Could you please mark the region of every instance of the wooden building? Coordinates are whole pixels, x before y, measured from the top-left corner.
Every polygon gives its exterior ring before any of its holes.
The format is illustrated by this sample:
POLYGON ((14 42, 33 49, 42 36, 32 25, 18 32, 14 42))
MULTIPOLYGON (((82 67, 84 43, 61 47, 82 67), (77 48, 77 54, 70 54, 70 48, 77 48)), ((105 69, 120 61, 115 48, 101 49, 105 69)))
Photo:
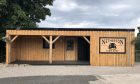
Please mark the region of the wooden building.
POLYGON ((29 62, 37 62, 35 63, 45 62, 51 64, 58 62, 64 63, 69 62, 73 63, 84 62, 82 63, 87 62, 91 65, 96 66, 130 66, 134 65, 135 56, 134 45, 132 41, 135 39, 134 33, 134 29, 108 29, 84 28, 45 28, 47 29, 39 28, 35 28, 37 29, 23 30, 7 30, 6 33, 7 38, 6 49, 6 62, 7 64, 11 63, 22 62, 28 63, 29 62))

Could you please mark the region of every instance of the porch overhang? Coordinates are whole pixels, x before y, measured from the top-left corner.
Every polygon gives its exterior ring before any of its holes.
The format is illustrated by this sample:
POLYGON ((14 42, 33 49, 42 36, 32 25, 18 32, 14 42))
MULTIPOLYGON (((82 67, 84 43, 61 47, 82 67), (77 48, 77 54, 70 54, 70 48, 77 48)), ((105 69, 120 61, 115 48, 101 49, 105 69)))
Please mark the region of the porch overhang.
POLYGON ((74 31, 59 31, 55 30, 57 31, 49 30, 8 30, 5 32, 9 35, 42 35, 40 36, 45 35, 58 36, 89 36, 93 33, 90 31, 84 31, 84 32, 79 30, 78 32, 78 30, 73 32, 74 31))
POLYGON ((52 47, 53 43, 57 42, 55 41, 58 40, 60 36, 80 36, 82 37, 90 44, 89 38, 88 40, 86 37, 91 35, 92 32, 90 31, 83 31, 85 32, 81 31, 73 31, 75 32, 71 31, 55 31, 55 32, 51 30, 7 30, 6 32, 6 36, 8 39, 6 47, 6 64, 9 64, 10 62, 11 54, 11 50, 12 42, 13 42, 20 36, 41 36, 45 41, 49 43, 50 46, 49 51, 49 63, 52 64, 52 52, 53 54, 52 49, 52 47), (54 35, 56 37, 53 41, 52 39, 54 35), (45 37, 48 36, 49 38, 49 39, 45 37), (13 36, 13 38, 10 37, 13 36))

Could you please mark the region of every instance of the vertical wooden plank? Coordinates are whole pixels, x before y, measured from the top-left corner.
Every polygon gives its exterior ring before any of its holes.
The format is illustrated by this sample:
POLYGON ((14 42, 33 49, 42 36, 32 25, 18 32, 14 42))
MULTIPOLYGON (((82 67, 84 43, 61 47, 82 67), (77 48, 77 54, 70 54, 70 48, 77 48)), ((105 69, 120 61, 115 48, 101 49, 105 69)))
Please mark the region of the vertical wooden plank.
POLYGON ((20 48, 19 42, 20 44, 19 40, 20 42, 20 36, 17 40, 17 45, 16 43, 17 49, 16 53, 17 61, 19 61, 19 58, 20 54, 19 56, 20 51, 19 47, 20 48))
POLYGON ((65 50, 66 50, 65 47, 66 49, 65 45, 66 47, 65 40, 66 37, 63 36, 63 53, 64 51, 63 55, 63 59, 65 62, 65 53, 66 55, 65 50))
MULTIPOLYGON (((94 43, 96 43, 97 46, 95 46, 96 47, 95 50, 96 50, 94 55, 96 55, 96 63, 97 61, 96 65, 99 66, 100 66, 100 56, 101 56, 99 52, 99 39, 100 35, 98 30, 95 35, 97 36, 95 37, 94 38, 95 42, 94 43)), ((94 45, 93 43, 93 47, 94 45)))
MULTIPOLYGON (((123 61, 123 66, 127 66, 127 54, 123 54, 123 58, 124 62, 123 61)), ((127 32, 124 32, 124 37, 127 37, 127 32)), ((125 46, 126 46, 126 45, 125 44, 125 46)))
POLYGON ((129 66, 133 66, 135 61, 135 55, 134 57, 135 54, 134 49, 135 51, 134 47, 135 45, 131 42, 133 41, 135 37, 134 36, 134 32, 130 32, 130 37, 131 41, 130 44, 130 54, 129 52, 130 55, 129 66))
MULTIPOLYGON (((92 52, 93 47, 92 49, 92 43, 94 39, 92 37, 92 33, 90 36, 90 65, 96 65, 92 62, 94 61, 93 54, 93 50, 92 52)), ((94 34, 94 33, 93 32, 93 34, 94 34)))
POLYGON ((127 52, 127 57, 128 65, 131 65, 131 33, 129 31, 127 34, 127 42, 126 40, 127 46, 126 45, 127 49, 126 47, 127 50, 126 54, 127 52))
POLYGON ((79 60, 78 59, 78 46, 77 37, 75 37, 75 61, 79 60))
POLYGON ((26 39, 27 47, 27 53, 28 61, 32 60, 30 59, 31 57, 30 58, 31 55, 29 54, 33 53, 31 51, 31 42, 30 44, 31 40, 29 35, 26 39))
POLYGON ((50 45, 49 58, 49 63, 52 64, 52 36, 50 36, 50 45))
POLYGON ((91 62, 93 60, 92 64, 93 62, 93 65, 98 66, 99 66, 99 58, 100 54, 99 53, 99 48, 98 50, 99 46, 98 47, 99 43, 99 40, 98 42, 99 38, 99 32, 98 31, 94 31, 93 35, 91 37, 91 46, 90 44, 91 48, 90 49, 91 55, 93 59, 91 59, 91 62))
POLYGON ((11 36, 9 36, 9 44, 8 42, 9 46, 9 64, 11 61, 11 36))
MULTIPOLYGON (((98 57, 99 61, 99 64, 97 65, 102 66, 103 62, 101 61, 103 56, 103 54, 100 54, 99 51, 100 50, 95 51, 98 53, 99 53, 98 57)), ((98 40, 97 38, 102 37, 102 31, 99 32, 98 30, 98 36, 96 39, 97 39, 97 43, 96 46, 97 44, 97 48, 99 48, 99 38, 98 40)))

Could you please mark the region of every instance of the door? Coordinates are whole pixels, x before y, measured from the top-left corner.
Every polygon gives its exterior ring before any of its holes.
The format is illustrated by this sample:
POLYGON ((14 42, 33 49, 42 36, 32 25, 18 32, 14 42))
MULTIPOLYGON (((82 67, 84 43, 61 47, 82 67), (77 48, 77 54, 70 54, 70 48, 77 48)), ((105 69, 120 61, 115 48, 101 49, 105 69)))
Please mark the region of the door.
POLYGON ((77 59, 77 39, 72 37, 67 37, 65 40, 65 61, 76 61, 77 59))

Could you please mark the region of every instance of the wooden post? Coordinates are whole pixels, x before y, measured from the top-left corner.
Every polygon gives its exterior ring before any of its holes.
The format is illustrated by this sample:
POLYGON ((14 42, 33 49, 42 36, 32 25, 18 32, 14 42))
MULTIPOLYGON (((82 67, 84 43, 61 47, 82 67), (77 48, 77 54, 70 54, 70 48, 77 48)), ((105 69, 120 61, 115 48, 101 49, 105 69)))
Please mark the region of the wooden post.
POLYGON ((11 36, 7 34, 6 36, 8 39, 6 42, 6 64, 9 64, 11 59, 10 60, 11 56, 11 36))
POLYGON ((56 38, 55 38, 54 42, 51 35, 49 41, 45 36, 41 36, 45 39, 45 41, 49 43, 49 63, 52 64, 52 46, 55 41, 59 38, 59 36, 56 38))
POLYGON ((49 55, 49 63, 52 64, 52 36, 50 36, 50 46, 49 50, 50 48, 49 55))

